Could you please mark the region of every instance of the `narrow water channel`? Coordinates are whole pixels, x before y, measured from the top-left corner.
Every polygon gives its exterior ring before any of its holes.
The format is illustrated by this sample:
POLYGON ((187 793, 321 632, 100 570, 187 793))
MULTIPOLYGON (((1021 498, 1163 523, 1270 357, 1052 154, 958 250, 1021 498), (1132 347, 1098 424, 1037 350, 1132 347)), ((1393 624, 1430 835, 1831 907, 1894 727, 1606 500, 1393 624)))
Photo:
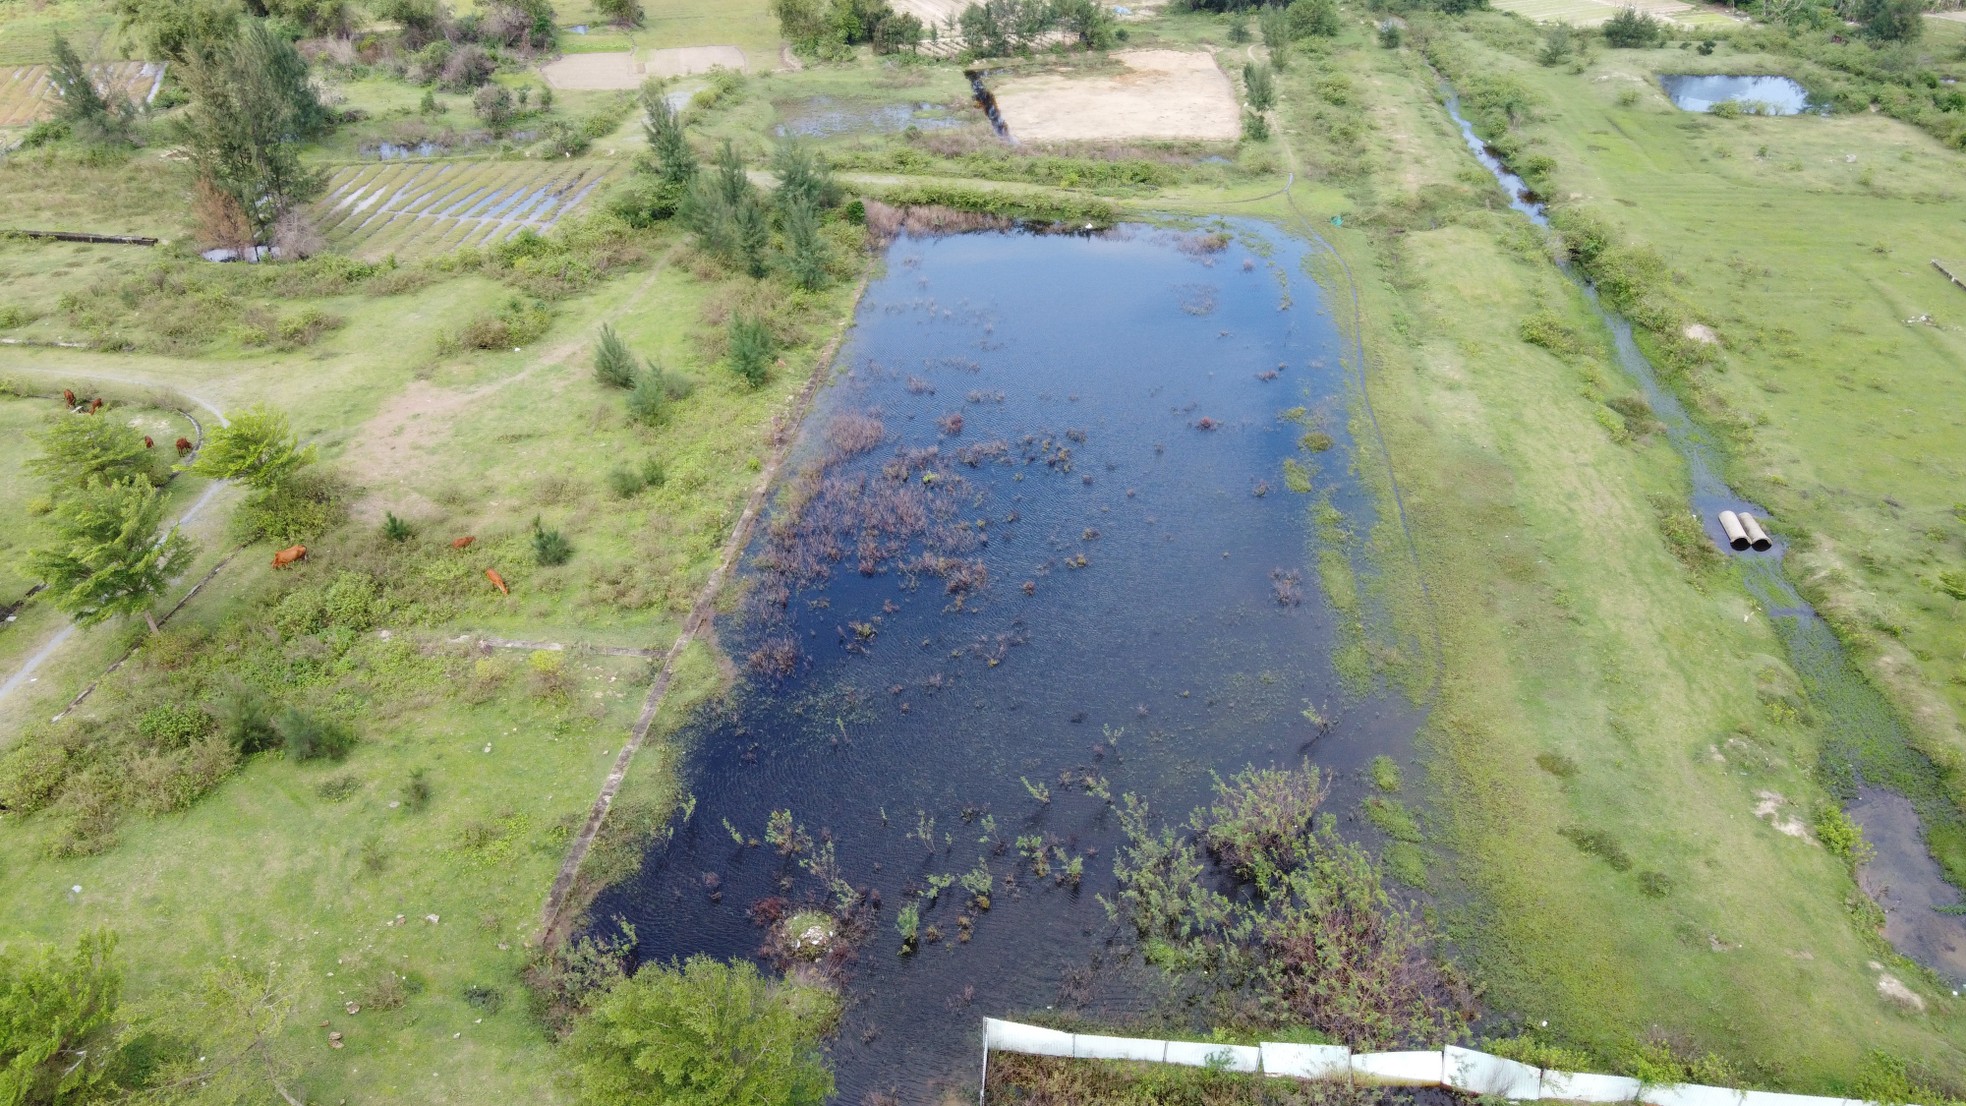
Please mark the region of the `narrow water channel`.
MULTIPOLYGON (((1716 518, 1721 510, 1745 511, 1767 519, 1766 510, 1736 494, 1720 475, 1721 448, 1706 429, 1692 419, 1635 342, 1631 322, 1602 304, 1595 289, 1568 265, 1563 266, 1609 329, 1618 363, 1644 395, 1689 470, 1692 506, 1718 551, 1741 562, 1743 581, 1783 640, 1792 666, 1804 682, 1817 724, 1828 737, 1818 771, 1877 852, 1862 874, 1865 887, 1887 912, 1886 937, 1896 949, 1956 983, 1966 983, 1966 917, 1953 911, 1963 900, 1928 852, 1921 824, 1957 820, 1931 782, 1936 775, 1911 747, 1902 722, 1879 691, 1855 668, 1830 627, 1789 582, 1781 562, 1788 543, 1776 532, 1771 551, 1733 551, 1716 518)), ((1540 227, 1549 227, 1545 205, 1480 139, 1450 92, 1445 105, 1467 144, 1508 194, 1511 207, 1540 227)))
POLYGON ((980 233, 896 239, 795 452, 795 470, 745 563, 745 603, 718 624, 725 653, 750 665, 730 697, 688 724, 683 785, 696 805, 635 879, 606 891, 591 910, 598 932, 632 923, 641 959, 756 956, 774 938, 770 918, 837 906, 839 890, 877 892, 861 936, 767 958, 840 981, 848 1008, 831 1050, 843 1103, 880 1092, 911 1103, 976 1079, 980 1017, 1056 1009, 1112 1019, 1166 1008, 1165 985, 1131 956, 1096 896, 1113 897, 1118 824, 1105 797, 1136 793, 1172 822, 1206 798, 1216 772, 1310 760, 1335 774, 1327 810, 1354 810, 1374 755, 1408 758, 1420 714, 1403 695, 1342 683, 1333 659, 1351 632, 1321 590, 1319 571, 1352 561, 1369 603, 1370 567, 1352 553, 1375 521, 1372 495, 1354 477, 1343 340, 1304 268, 1306 246, 1261 223, 1238 222, 1219 235, 1128 226, 1097 234, 980 233), (910 902, 920 909, 919 951, 903 957, 896 912, 910 902), (990 908, 981 911, 961 884, 935 885, 980 870, 990 879, 990 908), (1041 876, 1028 853, 1050 850, 1041 876))

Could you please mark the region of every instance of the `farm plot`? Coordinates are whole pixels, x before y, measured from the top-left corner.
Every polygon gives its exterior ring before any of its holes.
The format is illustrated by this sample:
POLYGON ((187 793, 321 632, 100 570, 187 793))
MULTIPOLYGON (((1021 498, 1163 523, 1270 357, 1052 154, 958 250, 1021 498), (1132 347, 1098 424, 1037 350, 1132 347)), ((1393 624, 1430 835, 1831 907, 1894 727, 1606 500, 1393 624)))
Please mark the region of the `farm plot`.
MULTIPOLYGON (((51 67, 47 65, 0 66, 0 126, 25 126, 43 117, 49 110, 55 95, 51 79, 51 67)), ((163 79, 164 64, 148 62, 113 62, 91 65, 91 71, 98 86, 110 98, 125 97, 137 103, 146 102, 154 96, 163 79)))
POLYGON ((530 163, 451 162, 410 164, 388 163, 343 167, 332 176, 327 194, 314 208, 318 226, 333 244, 359 256, 377 258, 387 255, 413 256, 500 242, 527 228, 543 232, 587 199, 602 182, 610 166, 592 162, 530 163))
MULTIPOLYGON (((1567 23, 1579 26, 1599 26, 1628 4, 1623 0, 1495 0, 1495 7, 1538 21, 1567 23)), ((1634 0, 1639 9, 1658 18, 1687 27, 1733 23, 1734 19, 1723 13, 1676 0, 1634 0)))

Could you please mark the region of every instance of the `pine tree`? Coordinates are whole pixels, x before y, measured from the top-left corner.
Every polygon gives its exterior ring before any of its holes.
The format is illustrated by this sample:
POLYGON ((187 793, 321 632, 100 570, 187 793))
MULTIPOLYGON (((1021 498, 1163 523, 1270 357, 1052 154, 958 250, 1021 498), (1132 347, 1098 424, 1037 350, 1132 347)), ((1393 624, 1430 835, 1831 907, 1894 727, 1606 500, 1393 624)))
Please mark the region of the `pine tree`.
POLYGON ((779 197, 780 220, 786 243, 784 268, 798 286, 809 291, 823 286, 828 276, 828 256, 825 243, 820 234, 818 216, 811 202, 798 193, 787 193, 781 190, 779 197))
POLYGON ((73 125, 106 129, 110 121, 110 108, 108 102, 97 88, 87 66, 63 37, 58 34, 53 39, 54 62, 50 69, 49 79, 58 97, 54 110, 55 117, 73 125))
POLYGON ((635 358, 626 345, 610 325, 604 324, 601 328, 595 350, 593 371, 597 382, 610 387, 627 389, 635 386, 636 378, 635 358))
POLYGON ((821 155, 803 142, 789 141, 780 144, 774 154, 773 167, 779 178, 778 194, 782 200, 789 196, 797 197, 816 211, 835 207, 840 202, 840 190, 832 175, 830 166, 821 155))
POLYGON ((151 609, 171 579, 182 572, 196 552, 191 542, 175 529, 160 536, 163 502, 162 491, 133 476, 114 484, 93 481, 58 504, 51 518, 52 541, 29 554, 29 569, 46 583, 54 605, 72 614, 78 625, 89 626, 119 615, 142 614, 154 634, 158 628, 151 609))
POLYGON ((666 182, 679 186, 686 185, 697 175, 698 161, 687 140, 684 121, 680 113, 671 107, 660 88, 652 87, 643 92, 643 101, 646 112, 644 131, 660 177, 666 182))
POLYGON ((198 176, 236 199, 261 240, 287 210, 314 197, 324 185, 325 174, 300 162, 300 142, 326 126, 327 116, 308 83, 306 64, 288 41, 271 34, 260 20, 243 20, 236 38, 210 59, 195 59, 183 69, 192 104, 179 128, 198 176))

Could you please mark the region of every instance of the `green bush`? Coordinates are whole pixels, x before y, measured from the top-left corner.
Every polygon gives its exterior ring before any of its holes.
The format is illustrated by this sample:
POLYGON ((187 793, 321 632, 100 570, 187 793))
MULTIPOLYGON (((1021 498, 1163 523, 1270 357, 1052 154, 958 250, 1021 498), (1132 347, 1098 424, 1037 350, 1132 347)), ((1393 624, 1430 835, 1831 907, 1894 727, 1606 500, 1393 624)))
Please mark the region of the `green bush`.
POLYGON ((338 480, 325 473, 310 470, 301 472, 277 486, 251 493, 235 512, 232 525, 235 536, 244 544, 267 541, 282 545, 310 540, 341 522, 345 514, 343 490, 338 480))
POLYGON ((164 703, 145 711, 138 719, 137 726, 139 734, 157 749, 183 749, 213 731, 215 723, 211 716, 196 707, 180 703, 164 703))
POLYGON ((409 540, 415 533, 414 528, 407 522, 392 512, 386 511, 382 531, 384 537, 391 541, 400 543, 409 540))
POLYGON ((631 227, 645 229, 675 216, 687 194, 687 186, 645 174, 638 173, 632 175, 610 192, 605 204, 606 210, 631 227))
POLYGON ((706 1106, 819 1106, 832 1096, 835 1084, 818 1045, 837 1015, 837 1000, 819 989, 768 981, 748 959, 726 964, 702 955, 680 964, 647 963, 632 977, 613 984, 577 1022, 565 1046, 583 1100, 592 1103, 697 1103, 706 1106))
POLYGON ((338 761, 344 759, 357 742, 354 733, 333 720, 291 708, 281 711, 274 724, 280 736, 283 750, 289 759, 296 761, 323 759, 338 761))
POLYGON ((1839 807, 1830 804, 1822 809, 1815 820, 1814 830, 1818 839, 1833 855, 1860 864, 1869 859, 1872 848, 1865 839, 1862 828, 1839 807))
POLYGON ((565 564, 572 557, 573 549, 570 543, 560 531, 544 529, 540 516, 535 516, 531 542, 537 563, 543 566, 556 566, 565 564))
POLYGON ((1558 831, 1581 851, 1602 859, 1615 870, 1622 872, 1630 870, 1633 866, 1632 858, 1615 836, 1607 830, 1596 827, 1572 826, 1558 831))
POLYGON ((494 313, 480 316, 465 325, 455 337, 455 344, 461 348, 483 350, 513 349, 521 347, 543 335, 551 322, 551 311, 543 301, 514 295, 494 313))
POLYGON ((1609 45, 1615 48, 1642 49, 1663 44, 1667 36, 1666 27, 1661 21, 1633 6, 1623 8, 1603 24, 1602 31, 1609 45))
POLYGON ((263 694, 244 684, 236 683, 226 689, 213 704, 218 731, 241 755, 248 755, 269 749, 278 744, 280 735, 273 718, 272 705, 263 694))

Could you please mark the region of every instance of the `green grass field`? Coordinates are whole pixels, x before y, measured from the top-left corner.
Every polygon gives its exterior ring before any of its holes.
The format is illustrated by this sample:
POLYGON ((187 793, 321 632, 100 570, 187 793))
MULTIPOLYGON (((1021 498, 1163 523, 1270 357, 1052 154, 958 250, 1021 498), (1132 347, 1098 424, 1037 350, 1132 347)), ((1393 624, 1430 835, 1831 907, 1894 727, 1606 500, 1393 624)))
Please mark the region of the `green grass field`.
MULTIPOLYGON (((1628 390, 1595 336, 1584 354, 1562 360, 1519 339, 1520 320, 1549 307, 1588 337, 1594 329, 1578 295, 1471 159, 1431 94, 1433 76, 1412 53, 1371 47, 1298 68, 1286 82, 1286 118, 1305 173, 1338 182, 1349 198, 1345 230, 1327 231, 1360 275, 1374 392, 1444 638, 1443 691, 1427 727, 1430 784, 1441 798, 1439 873, 1474 894, 1469 907, 1449 915, 1459 955, 1487 985, 1489 1001, 1544 1036, 1613 1060, 1654 1035, 1728 1058, 1741 1078, 1797 1089, 1850 1089, 1875 1049, 1949 1072, 1966 1063, 1966 1016, 1955 999, 1885 950, 1845 908, 1857 889, 1843 864, 1753 815, 1758 792, 1776 792, 1806 817, 1825 797, 1811 775, 1820 734, 1767 707, 1800 687, 1769 624, 1725 574, 1695 581, 1667 551, 1649 497, 1684 498, 1685 472, 1664 444, 1618 445, 1602 424, 1603 401, 1628 390), (1927 1009, 1913 1014, 1881 996, 1876 962, 1921 990, 1927 1009), (1348 143, 1314 114, 1339 102, 1363 123, 1348 143), (1562 835, 1595 830, 1593 854, 1562 835)), ((1634 168, 1671 165, 1692 129, 1666 116, 1634 168)), ((1617 86, 1568 77, 1579 90, 1549 99, 1579 113, 1614 101, 1617 86)), ((1709 192, 1703 234, 1733 210, 1709 192)), ((1575 141, 1602 144, 1601 123, 1577 122, 1575 141)), ((1667 184, 1631 192, 1640 213, 1667 184)))

